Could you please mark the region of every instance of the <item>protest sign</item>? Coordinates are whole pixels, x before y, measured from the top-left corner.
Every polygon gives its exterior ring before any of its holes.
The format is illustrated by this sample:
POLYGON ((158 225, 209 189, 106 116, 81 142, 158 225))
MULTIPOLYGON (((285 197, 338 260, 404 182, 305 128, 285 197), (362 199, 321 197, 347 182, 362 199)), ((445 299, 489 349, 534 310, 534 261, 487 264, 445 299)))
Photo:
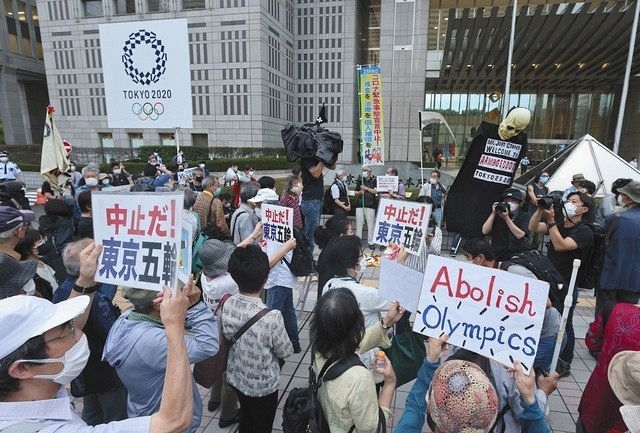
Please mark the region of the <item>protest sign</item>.
POLYGON ((182 208, 184 192, 160 193, 122 193, 101 191, 92 193, 93 226, 96 243, 104 247, 99 259, 95 280, 100 282, 159 291, 165 284, 176 290, 178 275, 178 259, 182 229, 182 208))
POLYGON ((470 350, 509 366, 513 366, 513 360, 519 360, 527 372, 532 366, 537 350, 544 317, 549 286, 547 282, 525 277, 497 269, 484 267, 438 256, 430 255, 427 262, 413 330, 431 337, 438 337, 445 333, 449 335, 448 343, 470 350))
POLYGON ((376 176, 376 189, 381 193, 390 191, 394 192, 398 190, 399 176, 376 176))
POLYGON ((125 191, 129 192, 132 186, 131 184, 125 184, 127 185, 111 186, 108 188, 103 188, 103 191, 114 192, 121 192, 125 191))
POLYGON ((374 243, 385 246, 392 243, 404 246, 406 251, 411 254, 418 255, 424 246, 423 240, 426 235, 431 208, 431 204, 394 200, 383 198, 379 203, 374 230, 374 243))
POLYGON ((187 219, 182 219, 182 225, 180 247, 180 252, 178 268, 178 277, 181 282, 186 283, 191 274, 192 262, 193 239, 194 227, 187 219))
POLYGON ((381 262, 379 278, 379 295, 383 298, 390 301, 398 301, 402 307, 411 312, 415 312, 422 285, 423 277, 422 273, 395 261, 383 258, 381 262))
POLYGON ((269 204, 262 204, 263 239, 269 244, 277 244, 278 247, 291 238, 293 234, 293 209, 288 207, 269 204))

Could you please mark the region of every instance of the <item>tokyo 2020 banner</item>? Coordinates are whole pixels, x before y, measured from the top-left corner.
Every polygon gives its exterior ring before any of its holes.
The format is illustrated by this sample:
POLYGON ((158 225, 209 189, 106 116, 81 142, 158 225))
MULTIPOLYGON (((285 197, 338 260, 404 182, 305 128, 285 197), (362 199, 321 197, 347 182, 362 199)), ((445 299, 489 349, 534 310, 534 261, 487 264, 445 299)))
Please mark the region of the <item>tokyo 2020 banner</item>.
POLYGON ((187 19, 176 19, 106 24, 99 25, 102 62, 109 128, 192 128, 191 88, 187 23, 187 19))

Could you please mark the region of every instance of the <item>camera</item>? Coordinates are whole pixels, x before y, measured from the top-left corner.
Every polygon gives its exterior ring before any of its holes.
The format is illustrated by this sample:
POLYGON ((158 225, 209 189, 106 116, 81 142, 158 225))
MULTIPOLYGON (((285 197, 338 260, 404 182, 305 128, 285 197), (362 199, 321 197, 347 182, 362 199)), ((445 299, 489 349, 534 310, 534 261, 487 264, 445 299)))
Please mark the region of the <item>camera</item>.
POLYGON ((495 210, 497 213, 501 213, 508 212, 510 208, 509 203, 505 202, 498 202, 495 207, 495 210))
POLYGON ((556 197, 552 196, 545 196, 538 199, 537 204, 538 207, 546 210, 551 209, 557 201, 556 197))

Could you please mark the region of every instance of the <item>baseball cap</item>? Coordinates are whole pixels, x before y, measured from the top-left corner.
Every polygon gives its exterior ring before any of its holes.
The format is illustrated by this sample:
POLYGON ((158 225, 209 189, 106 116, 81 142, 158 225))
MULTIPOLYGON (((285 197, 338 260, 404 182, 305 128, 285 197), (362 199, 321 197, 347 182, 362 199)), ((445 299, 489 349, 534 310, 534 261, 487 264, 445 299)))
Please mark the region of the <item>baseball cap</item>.
POLYGON ((248 199, 248 202, 254 203, 258 203, 264 201, 275 201, 279 200, 279 197, 275 191, 269 188, 261 188, 258 192, 254 198, 248 199))
POLYGON ((0 232, 5 232, 13 229, 17 227, 23 223, 32 223, 35 219, 35 215, 32 211, 26 210, 18 210, 10 206, 0 206, 0 232))
POLYGON ((0 359, 5 357, 21 346, 31 338, 40 335, 49 330, 81 315, 86 309, 91 299, 86 295, 74 297, 56 304, 42 298, 32 296, 18 295, 0 300, 0 328, 8 332, 0 332, 0 359))
POLYGON ((521 201, 523 201, 524 197, 523 192, 516 188, 507 188, 503 193, 502 197, 503 199, 508 198, 512 198, 521 201))

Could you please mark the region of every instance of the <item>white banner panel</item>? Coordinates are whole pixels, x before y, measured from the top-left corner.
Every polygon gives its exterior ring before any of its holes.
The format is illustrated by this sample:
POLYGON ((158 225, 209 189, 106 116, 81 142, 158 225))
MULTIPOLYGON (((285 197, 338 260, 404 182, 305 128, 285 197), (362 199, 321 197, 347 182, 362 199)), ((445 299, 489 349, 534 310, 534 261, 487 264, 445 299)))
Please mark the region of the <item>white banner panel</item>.
POLYGON ((101 50, 108 123, 109 128, 192 128, 192 109, 187 19, 176 19, 104 24, 99 25, 101 50))

